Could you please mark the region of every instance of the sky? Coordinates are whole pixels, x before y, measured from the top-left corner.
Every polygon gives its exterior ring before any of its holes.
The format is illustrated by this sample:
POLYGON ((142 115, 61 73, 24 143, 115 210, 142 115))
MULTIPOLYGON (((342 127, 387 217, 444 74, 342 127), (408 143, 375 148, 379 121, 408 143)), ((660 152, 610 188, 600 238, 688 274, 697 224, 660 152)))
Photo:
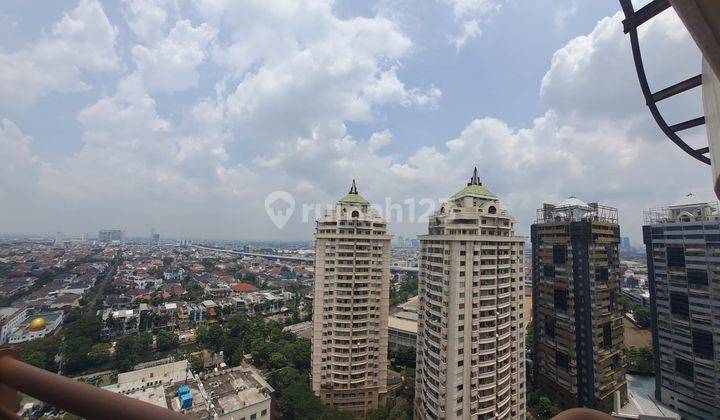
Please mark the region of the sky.
MULTIPOLYGON (((644 105, 617 1, 609 0, 348 0, 280 1, 200 0, 47 1, 7 0, 0 7, 0 234, 96 234, 99 229, 118 228, 130 236, 148 236, 152 229, 167 237, 255 240, 311 240, 317 215, 344 195, 355 178, 360 193, 390 219, 390 233, 410 237, 427 231, 427 214, 467 183, 475 165, 483 183, 517 219, 517 235, 526 235, 542 203, 557 203, 570 196, 618 208, 622 234, 640 246, 644 209, 669 205, 689 193, 712 200, 710 168, 684 154, 661 134, 644 105), (267 215, 266 203, 279 192, 290 196, 295 205, 282 224, 267 215)), ((667 10, 641 28, 640 38, 651 87, 656 91, 700 72, 701 56, 673 10, 667 10)), ((661 103, 661 110, 671 124, 702 115, 700 92, 693 91, 661 103)), ((703 127, 687 131, 688 140, 697 147, 706 145, 703 127)))

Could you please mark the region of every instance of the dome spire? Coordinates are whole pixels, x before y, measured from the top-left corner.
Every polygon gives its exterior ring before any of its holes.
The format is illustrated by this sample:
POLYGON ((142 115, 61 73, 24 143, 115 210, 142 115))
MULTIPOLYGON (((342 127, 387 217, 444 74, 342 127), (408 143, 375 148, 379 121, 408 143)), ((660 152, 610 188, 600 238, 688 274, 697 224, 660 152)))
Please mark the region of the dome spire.
POLYGON ((482 186, 482 184, 479 179, 477 171, 477 167, 475 167, 471 178, 467 185, 469 186, 474 185, 482 186))
POLYGON ((356 186, 355 180, 353 178, 351 187, 349 193, 350 194, 356 194, 357 196, 358 192, 356 186))

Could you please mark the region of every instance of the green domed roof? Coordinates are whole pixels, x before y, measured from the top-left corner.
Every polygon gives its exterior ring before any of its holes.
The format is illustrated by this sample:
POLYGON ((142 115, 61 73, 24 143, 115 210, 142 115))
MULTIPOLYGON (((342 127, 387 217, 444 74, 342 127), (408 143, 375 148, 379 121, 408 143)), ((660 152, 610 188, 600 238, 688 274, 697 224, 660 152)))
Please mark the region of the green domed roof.
POLYGON ((358 194, 347 194, 347 195, 340 199, 339 202, 347 203, 368 204, 369 202, 363 198, 363 197, 358 194))
POLYGON ((466 196, 482 196, 495 198, 496 196, 482 185, 477 174, 477 168, 475 168, 472 176, 468 185, 453 195, 449 200, 454 200, 466 196))
POLYGON ((468 185, 453 195, 450 200, 452 200, 466 196, 481 196, 496 197, 494 194, 484 187, 480 185, 468 185))
POLYGON ((338 201, 344 203, 363 204, 369 204, 369 202, 359 195, 355 184, 355 180, 353 180, 351 188, 348 194, 338 201))

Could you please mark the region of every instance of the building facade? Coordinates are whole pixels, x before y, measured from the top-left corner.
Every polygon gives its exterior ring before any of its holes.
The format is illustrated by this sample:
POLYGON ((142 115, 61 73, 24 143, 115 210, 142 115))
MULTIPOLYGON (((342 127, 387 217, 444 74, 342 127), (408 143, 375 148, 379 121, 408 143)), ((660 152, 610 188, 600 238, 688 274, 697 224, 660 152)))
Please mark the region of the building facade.
POLYGON ((354 180, 350 192, 322 217, 317 220, 313 320, 312 365, 312 387, 323 403, 341 410, 363 413, 376 408, 383 403, 387 388, 388 321, 390 270, 390 237, 387 233, 387 222, 371 209, 370 204, 359 195, 354 180))
POLYGON ((531 238, 533 253, 533 378, 535 387, 545 393, 562 408, 588 407, 610 413, 613 408, 613 398, 618 391, 623 405, 627 399, 627 384, 625 377, 623 314, 618 305, 621 283, 619 251, 620 236, 616 209, 599 205, 595 203, 587 204, 576 198, 572 197, 557 205, 546 204, 538 212, 537 222, 531 226, 531 238))
POLYGON ((647 257, 655 366, 656 398, 673 408, 686 419, 699 419, 720 418, 720 220, 716 203, 703 203, 689 195, 673 206, 646 211, 643 234, 647 257))
POLYGON ((524 419, 526 411, 525 400, 525 336, 523 314, 524 297, 523 286, 523 245, 527 238, 514 235, 514 219, 495 195, 482 186, 475 171, 468 185, 453 196, 430 217, 428 234, 420 237, 419 298, 415 404, 414 408, 416 419, 524 419))

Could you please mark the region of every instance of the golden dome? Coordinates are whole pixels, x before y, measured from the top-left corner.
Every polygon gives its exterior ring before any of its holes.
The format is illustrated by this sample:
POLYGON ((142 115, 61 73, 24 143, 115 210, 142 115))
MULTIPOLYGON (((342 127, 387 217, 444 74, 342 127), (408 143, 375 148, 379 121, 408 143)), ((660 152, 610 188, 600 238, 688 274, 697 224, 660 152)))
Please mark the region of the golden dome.
POLYGON ((37 317, 30 322, 28 329, 30 331, 39 331, 45 329, 47 326, 45 319, 41 317, 37 317))

